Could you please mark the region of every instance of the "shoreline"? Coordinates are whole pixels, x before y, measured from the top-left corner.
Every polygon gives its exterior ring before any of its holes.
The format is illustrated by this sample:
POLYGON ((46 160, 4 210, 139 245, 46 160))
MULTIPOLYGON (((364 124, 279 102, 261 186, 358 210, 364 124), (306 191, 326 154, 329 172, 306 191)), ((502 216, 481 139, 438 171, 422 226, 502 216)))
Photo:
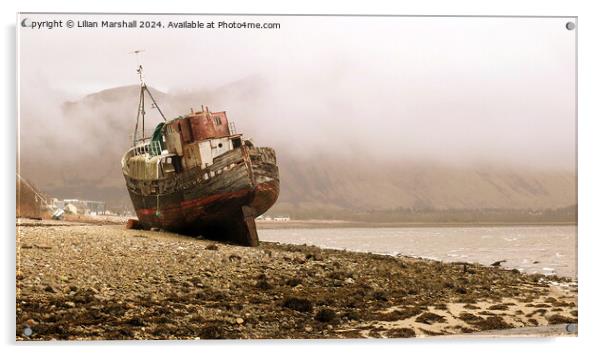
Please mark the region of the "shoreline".
POLYGON ((501 227, 524 226, 577 226, 578 224, 574 222, 518 222, 514 223, 510 222, 490 222, 476 223, 454 222, 428 223, 392 222, 388 223, 380 222, 359 222, 343 220, 305 220, 277 221, 272 221, 256 220, 257 229, 268 229, 323 228, 427 228, 450 227, 501 227))
MULTIPOLYGON (((282 229, 305 228, 426 228, 449 227, 501 227, 524 226, 578 226, 578 222, 556 222, 552 221, 546 222, 378 222, 343 220, 311 219, 306 219, 302 220, 278 221, 256 220, 257 229, 282 229)), ((32 219, 25 218, 17 219, 17 226, 32 226, 52 224, 62 224, 66 226, 76 224, 103 225, 121 225, 126 223, 128 219, 137 219, 136 217, 104 216, 66 215, 63 220, 53 220, 48 218, 32 219)))
MULTIPOLYGON (((329 229, 364 228, 368 229, 391 228, 450 228, 457 227, 461 228, 498 227, 534 227, 557 226, 577 226, 577 224, 569 223, 518 224, 465 224, 457 223, 446 226, 442 224, 403 224, 406 226, 395 226, 391 224, 372 224, 358 223, 342 220, 312 220, 284 222, 257 220, 257 230, 278 230, 329 229)), ((78 216, 72 217, 67 220, 37 219, 17 218, 17 227, 48 226, 124 225, 128 218, 112 216, 98 216, 94 217, 78 216)), ((398 257, 405 257, 428 260, 440 261, 448 263, 456 262, 456 260, 422 256, 413 254, 404 254, 397 251, 391 252, 381 252, 343 247, 334 247, 311 243, 298 243, 290 242, 290 244, 315 246, 326 249, 368 253, 398 257)), ((542 273, 535 271, 528 272, 518 266, 501 265, 502 269, 512 270, 516 268, 526 274, 542 273)), ((570 274, 557 274, 553 272, 545 275, 557 275, 570 278, 576 282, 578 273, 570 274)), ((466 263, 477 264, 479 260, 465 260, 466 263)), ((264 240, 261 242, 283 242, 272 240, 264 240)))
MULTIPOLYGON (((387 253, 344 248, 342 247, 334 247, 320 246, 312 244, 299 244, 274 241, 259 241, 263 243, 279 245, 292 245, 306 247, 315 247, 324 250, 328 250, 357 253, 364 253, 374 255, 384 256, 396 258, 404 258, 413 259, 420 261, 440 262, 446 264, 465 264, 486 267, 492 267, 488 265, 467 260, 465 261, 459 261, 443 260, 435 258, 422 256, 404 254, 396 252, 387 253)), ((542 273, 530 273, 514 268, 501 265, 498 269, 509 271, 518 270, 521 274, 530 275, 546 275, 542 273)), ((576 282, 578 281, 577 277, 564 275, 552 274, 547 274, 546 276, 570 279, 571 282, 576 282)))
POLYGON ((80 339, 86 340, 109 339, 280 338, 386 338, 448 336, 503 330, 500 335, 513 335, 509 329, 519 327, 544 332, 543 326, 577 322, 577 283, 569 279, 553 276, 533 275, 477 264, 440 262, 401 256, 392 256, 265 242, 256 248, 248 248, 161 232, 126 230, 123 225, 52 225, 42 222, 37 226, 19 227, 17 239, 17 340, 80 339), (27 326, 34 332, 30 338, 22 333, 27 326))

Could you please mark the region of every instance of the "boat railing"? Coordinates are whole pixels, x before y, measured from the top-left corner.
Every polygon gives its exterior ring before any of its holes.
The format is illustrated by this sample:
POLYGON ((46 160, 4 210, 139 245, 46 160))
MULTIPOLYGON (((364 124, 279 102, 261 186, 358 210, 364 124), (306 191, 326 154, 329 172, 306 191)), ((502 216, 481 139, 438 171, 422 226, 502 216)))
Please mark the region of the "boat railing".
POLYGON ((132 156, 136 156, 148 154, 150 150, 150 146, 149 142, 144 142, 146 143, 135 145, 132 149, 132 156))
POLYGON ((145 155, 156 156, 161 155, 163 150, 160 141, 147 141, 134 146, 131 149, 131 156, 138 156, 145 155))
POLYGON ((161 155, 163 150, 160 141, 152 140, 154 141, 150 141, 150 148, 149 152, 151 156, 156 156, 161 155))

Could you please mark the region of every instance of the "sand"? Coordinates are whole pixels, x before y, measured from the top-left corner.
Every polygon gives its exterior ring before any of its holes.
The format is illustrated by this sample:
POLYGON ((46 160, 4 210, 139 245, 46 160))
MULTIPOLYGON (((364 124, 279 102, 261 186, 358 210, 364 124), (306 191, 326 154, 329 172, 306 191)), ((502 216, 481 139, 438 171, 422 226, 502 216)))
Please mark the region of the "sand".
POLYGON ((188 339, 289 338, 390 338, 477 334, 523 335, 516 328, 543 333, 552 326, 562 326, 577 322, 577 284, 570 279, 553 276, 528 275, 515 271, 462 263, 447 263, 404 257, 395 257, 262 242, 258 248, 248 248, 161 232, 126 230, 123 225, 98 225, 64 222, 29 222, 21 219, 17 234, 17 311, 16 340, 188 339))

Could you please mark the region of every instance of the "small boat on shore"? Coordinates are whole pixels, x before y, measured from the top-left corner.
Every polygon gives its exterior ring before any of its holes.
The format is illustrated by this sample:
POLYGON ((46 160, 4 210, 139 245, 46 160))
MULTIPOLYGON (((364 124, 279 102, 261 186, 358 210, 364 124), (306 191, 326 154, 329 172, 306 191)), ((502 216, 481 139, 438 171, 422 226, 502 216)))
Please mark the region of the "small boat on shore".
POLYGON ((249 246, 258 246, 258 237, 254 219, 264 213, 275 203, 279 194, 279 174, 275 152, 272 148, 255 146, 252 142, 236 132, 233 124, 229 122, 225 111, 211 112, 207 106, 170 120, 166 119, 144 81, 140 64, 138 71, 140 78, 140 94, 138 112, 132 147, 126 151, 121 160, 122 169, 128 191, 137 215, 139 227, 146 229, 157 228, 188 235, 199 236, 249 246), (158 124, 151 135, 145 137, 144 128, 146 94, 151 99, 153 107, 157 109, 165 121, 158 124), (142 126, 139 132, 139 122, 142 126))

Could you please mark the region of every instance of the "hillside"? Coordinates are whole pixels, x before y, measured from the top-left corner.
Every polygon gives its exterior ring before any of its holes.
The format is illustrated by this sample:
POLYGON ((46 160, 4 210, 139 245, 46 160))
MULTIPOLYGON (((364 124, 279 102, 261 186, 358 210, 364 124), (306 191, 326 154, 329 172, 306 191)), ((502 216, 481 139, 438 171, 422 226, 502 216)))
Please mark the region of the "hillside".
POLYGON ((571 172, 534 170, 504 166, 457 166, 426 162, 404 161, 388 162, 365 159, 336 158, 329 156, 322 156, 316 159, 289 159, 285 155, 280 161, 282 183, 285 187, 282 191, 279 203, 303 204, 310 206, 335 207, 366 210, 403 208, 418 209, 484 209, 491 208, 514 209, 533 209, 556 208, 576 204, 576 178, 571 172))
MULTIPOLYGON (((281 195, 273 212, 310 217, 329 211, 347 212, 404 209, 416 210, 549 209, 576 205, 576 175, 571 171, 529 168, 500 164, 448 164, 389 157, 381 159, 359 154, 353 156, 338 154, 334 148, 320 153, 301 153, 285 143, 286 139, 270 139, 263 137, 255 142, 261 145, 269 145, 276 148, 281 172, 281 195)), ((127 209, 130 205, 120 168, 120 157, 130 144, 136 114, 138 87, 134 85, 104 90, 64 104, 53 128, 43 132, 22 132, 21 173, 33 181, 43 191, 60 198, 83 198, 105 200, 108 206, 115 209, 127 209), (44 139, 34 139, 36 133, 44 139)), ((261 90, 262 82, 256 78, 249 78, 235 84, 225 86, 211 92, 201 90, 169 94, 150 88, 169 118, 186 112, 191 108, 210 103, 215 110, 225 109, 229 111, 231 120, 242 123, 243 131, 249 137, 261 127, 251 124, 249 117, 241 113, 261 90)), ((150 130, 159 119, 158 113, 148 107, 150 121, 146 128, 150 130)))

